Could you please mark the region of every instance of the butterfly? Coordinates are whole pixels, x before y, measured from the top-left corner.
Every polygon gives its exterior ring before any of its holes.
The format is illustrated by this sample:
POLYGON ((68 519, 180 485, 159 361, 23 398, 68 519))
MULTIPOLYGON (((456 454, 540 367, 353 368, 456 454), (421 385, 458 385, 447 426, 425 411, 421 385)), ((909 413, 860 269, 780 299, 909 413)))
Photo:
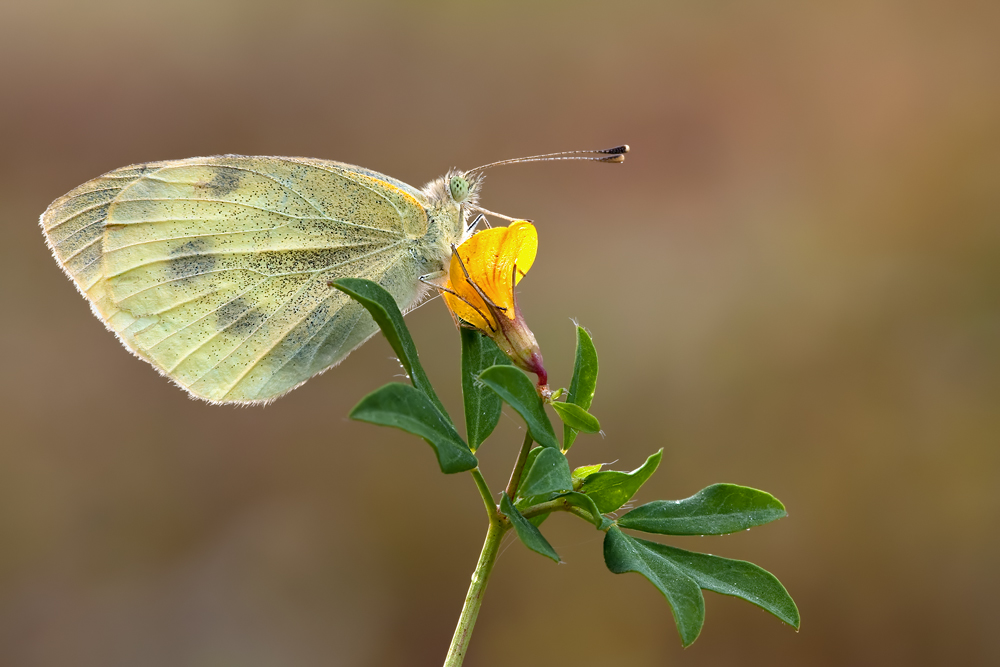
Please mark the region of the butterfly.
POLYGON ((447 279, 453 249, 469 237, 486 211, 477 205, 484 169, 501 164, 558 159, 585 159, 608 162, 622 162, 627 145, 601 151, 577 151, 501 161, 463 172, 454 169, 419 189, 378 172, 339 162, 311 158, 227 155, 138 164, 117 169, 83 184, 51 203, 39 221, 56 260, 90 303, 91 309, 127 348, 192 395, 212 403, 262 403, 277 398, 338 363, 375 333, 378 327, 363 307, 329 284, 339 277, 369 278, 390 292, 403 313, 417 306, 435 280, 447 279))

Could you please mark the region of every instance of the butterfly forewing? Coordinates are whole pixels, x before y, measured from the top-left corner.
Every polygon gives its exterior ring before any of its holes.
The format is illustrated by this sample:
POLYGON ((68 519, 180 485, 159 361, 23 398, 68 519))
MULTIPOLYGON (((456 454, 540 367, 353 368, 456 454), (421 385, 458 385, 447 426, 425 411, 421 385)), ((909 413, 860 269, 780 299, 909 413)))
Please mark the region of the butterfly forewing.
POLYGON ((384 285, 404 308, 417 299, 416 269, 407 242, 426 233, 428 220, 418 192, 391 179, 344 164, 310 159, 221 156, 126 167, 91 181, 56 201, 43 216, 43 225, 55 255, 107 323, 129 347, 195 395, 213 401, 261 401, 278 396, 343 358, 377 329, 367 313, 327 283, 344 275, 368 278, 384 285))

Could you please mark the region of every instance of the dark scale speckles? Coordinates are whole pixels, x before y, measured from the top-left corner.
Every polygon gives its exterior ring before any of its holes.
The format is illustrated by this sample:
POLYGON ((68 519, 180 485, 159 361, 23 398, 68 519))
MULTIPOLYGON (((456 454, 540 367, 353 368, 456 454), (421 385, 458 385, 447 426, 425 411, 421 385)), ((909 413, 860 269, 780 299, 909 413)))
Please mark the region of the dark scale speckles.
MULTIPOLYGON (((290 333, 283 342, 283 347, 291 352, 291 355, 283 365, 284 369, 301 368, 309 368, 311 374, 320 368, 313 368, 313 362, 320 349, 329 343, 328 338, 330 331, 336 329, 337 321, 348 315, 356 317, 355 308, 360 309, 357 304, 349 303, 335 312, 331 317, 329 300, 325 300, 297 326, 290 333)), ((328 361, 320 367, 328 365, 332 361, 328 361)))
POLYGON ((312 311, 288 333, 282 343, 283 348, 290 350, 297 350, 293 356, 301 358, 312 354, 316 347, 324 341, 321 335, 323 328, 328 325, 330 320, 331 303, 329 299, 324 299, 313 307, 312 311))
POLYGON ((216 312, 216 320, 217 328, 242 337, 250 336, 266 319, 267 315, 251 307, 249 303, 241 297, 221 306, 216 312))
POLYGON ((326 323, 329 318, 330 305, 329 300, 323 300, 304 321, 304 330, 306 338, 311 338, 317 334, 326 323))
POLYGON ((250 266, 261 273, 272 275, 300 272, 316 272, 343 265, 358 259, 357 255, 359 247, 346 248, 336 248, 313 250, 267 251, 253 254, 250 258, 250 266))
POLYGON ((171 279, 182 279, 205 274, 211 272, 216 266, 216 257, 205 252, 209 249, 209 243, 204 239, 193 239, 171 251, 171 257, 167 264, 167 273, 171 279))
POLYGON ((57 245, 78 248, 87 245, 103 234, 108 208, 107 204, 87 211, 83 211, 76 216, 78 229, 66 238, 59 241, 57 245))
POLYGON ((239 188, 241 180, 240 172, 223 167, 215 167, 216 171, 210 181, 204 186, 211 191, 213 196, 222 197, 230 193, 239 188))
POLYGON ((224 329, 244 315, 250 308, 249 304, 241 297, 233 300, 223 305, 216 310, 216 323, 219 330, 224 329))
POLYGON ((73 206, 73 210, 81 210, 96 205, 107 204, 116 196, 119 191, 118 189, 111 190, 102 188, 88 191, 83 191, 78 194, 74 195, 72 200, 73 206))

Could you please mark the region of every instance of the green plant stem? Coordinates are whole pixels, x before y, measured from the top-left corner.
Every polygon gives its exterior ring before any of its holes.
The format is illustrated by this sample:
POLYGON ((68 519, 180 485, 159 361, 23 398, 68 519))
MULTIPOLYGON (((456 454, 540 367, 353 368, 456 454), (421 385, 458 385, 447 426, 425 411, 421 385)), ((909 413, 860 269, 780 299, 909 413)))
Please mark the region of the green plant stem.
POLYGON ((477 487, 484 502, 489 519, 491 523, 496 519, 498 512, 496 503, 493 499, 492 494, 480 470, 476 467, 470 471, 476 483, 477 487))
POLYGON ((570 507, 563 498, 556 498, 556 499, 535 505, 528 508, 521 512, 522 516, 527 519, 543 514, 555 511, 567 511, 570 507))
POLYGON ((510 478, 506 489, 506 493, 512 502, 515 499, 516 493, 523 471, 524 466, 533 441, 531 437, 530 432, 526 432, 524 440, 514 467, 512 470, 510 478))
MULTIPOLYGON (((506 518, 501 514, 489 488, 480 470, 476 467, 470 471, 475 481, 486 508, 489 519, 489 526, 484 544, 470 584, 456 629, 444 663, 444 667, 461 667, 467 650, 489 578, 498 555, 501 538, 510 526, 506 518)), ((533 442, 530 433, 526 433, 505 492, 513 500, 522 475, 527 456, 533 442)), ((565 504, 561 503, 559 509, 565 509, 565 504)))
MULTIPOLYGON (((574 506, 567 506, 565 510, 581 518, 588 522, 591 522, 593 518, 591 514, 582 508, 574 506)), ((606 530, 603 532, 607 532, 606 530)))
POLYGON ((563 498, 556 498, 556 499, 535 505, 528 508, 521 512, 522 516, 527 519, 540 515, 558 511, 569 512, 583 519, 589 523, 593 518, 590 513, 582 508, 570 504, 563 498))
POLYGON ((492 512, 486 539, 471 581, 457 626, 444 663, 444 667, 460 667, 464 659, 471 637, 491 571, 498 555, 501 539, 506 530, 506 525, 501 521, 495 505, 492 512))

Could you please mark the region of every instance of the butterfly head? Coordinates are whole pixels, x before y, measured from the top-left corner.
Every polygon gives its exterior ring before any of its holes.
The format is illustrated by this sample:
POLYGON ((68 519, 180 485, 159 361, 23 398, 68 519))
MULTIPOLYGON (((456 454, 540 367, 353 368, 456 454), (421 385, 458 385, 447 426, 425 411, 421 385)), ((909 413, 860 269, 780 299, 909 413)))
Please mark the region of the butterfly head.
POLYGON ((484 176, 479 174, 455 169, 451 169, 445 175, 430 182, 423 189, 425 195, 434 206, 446 206, 450 208, 463 208, 477 203, 484 176))
POLYGON ((430 182, 422 190, 426 203, 428 217, 432 224, 422 242, 428 249, 419 253, 421 257, 433 258, 438 264, 449 259, 452 245, 459 245, 472 235, 478 221, 487 215, 511 221, 520 219, 497 213, 484 208, 478 204, 480 191, 484 180, 484 171, 500 165, 559 160, 588 161, 611 163, 621 163, 629 149, 628 145, 621 145, 609 149, 561 152, 499 161, 466 170, 451 169, 445 175, 430 182))

